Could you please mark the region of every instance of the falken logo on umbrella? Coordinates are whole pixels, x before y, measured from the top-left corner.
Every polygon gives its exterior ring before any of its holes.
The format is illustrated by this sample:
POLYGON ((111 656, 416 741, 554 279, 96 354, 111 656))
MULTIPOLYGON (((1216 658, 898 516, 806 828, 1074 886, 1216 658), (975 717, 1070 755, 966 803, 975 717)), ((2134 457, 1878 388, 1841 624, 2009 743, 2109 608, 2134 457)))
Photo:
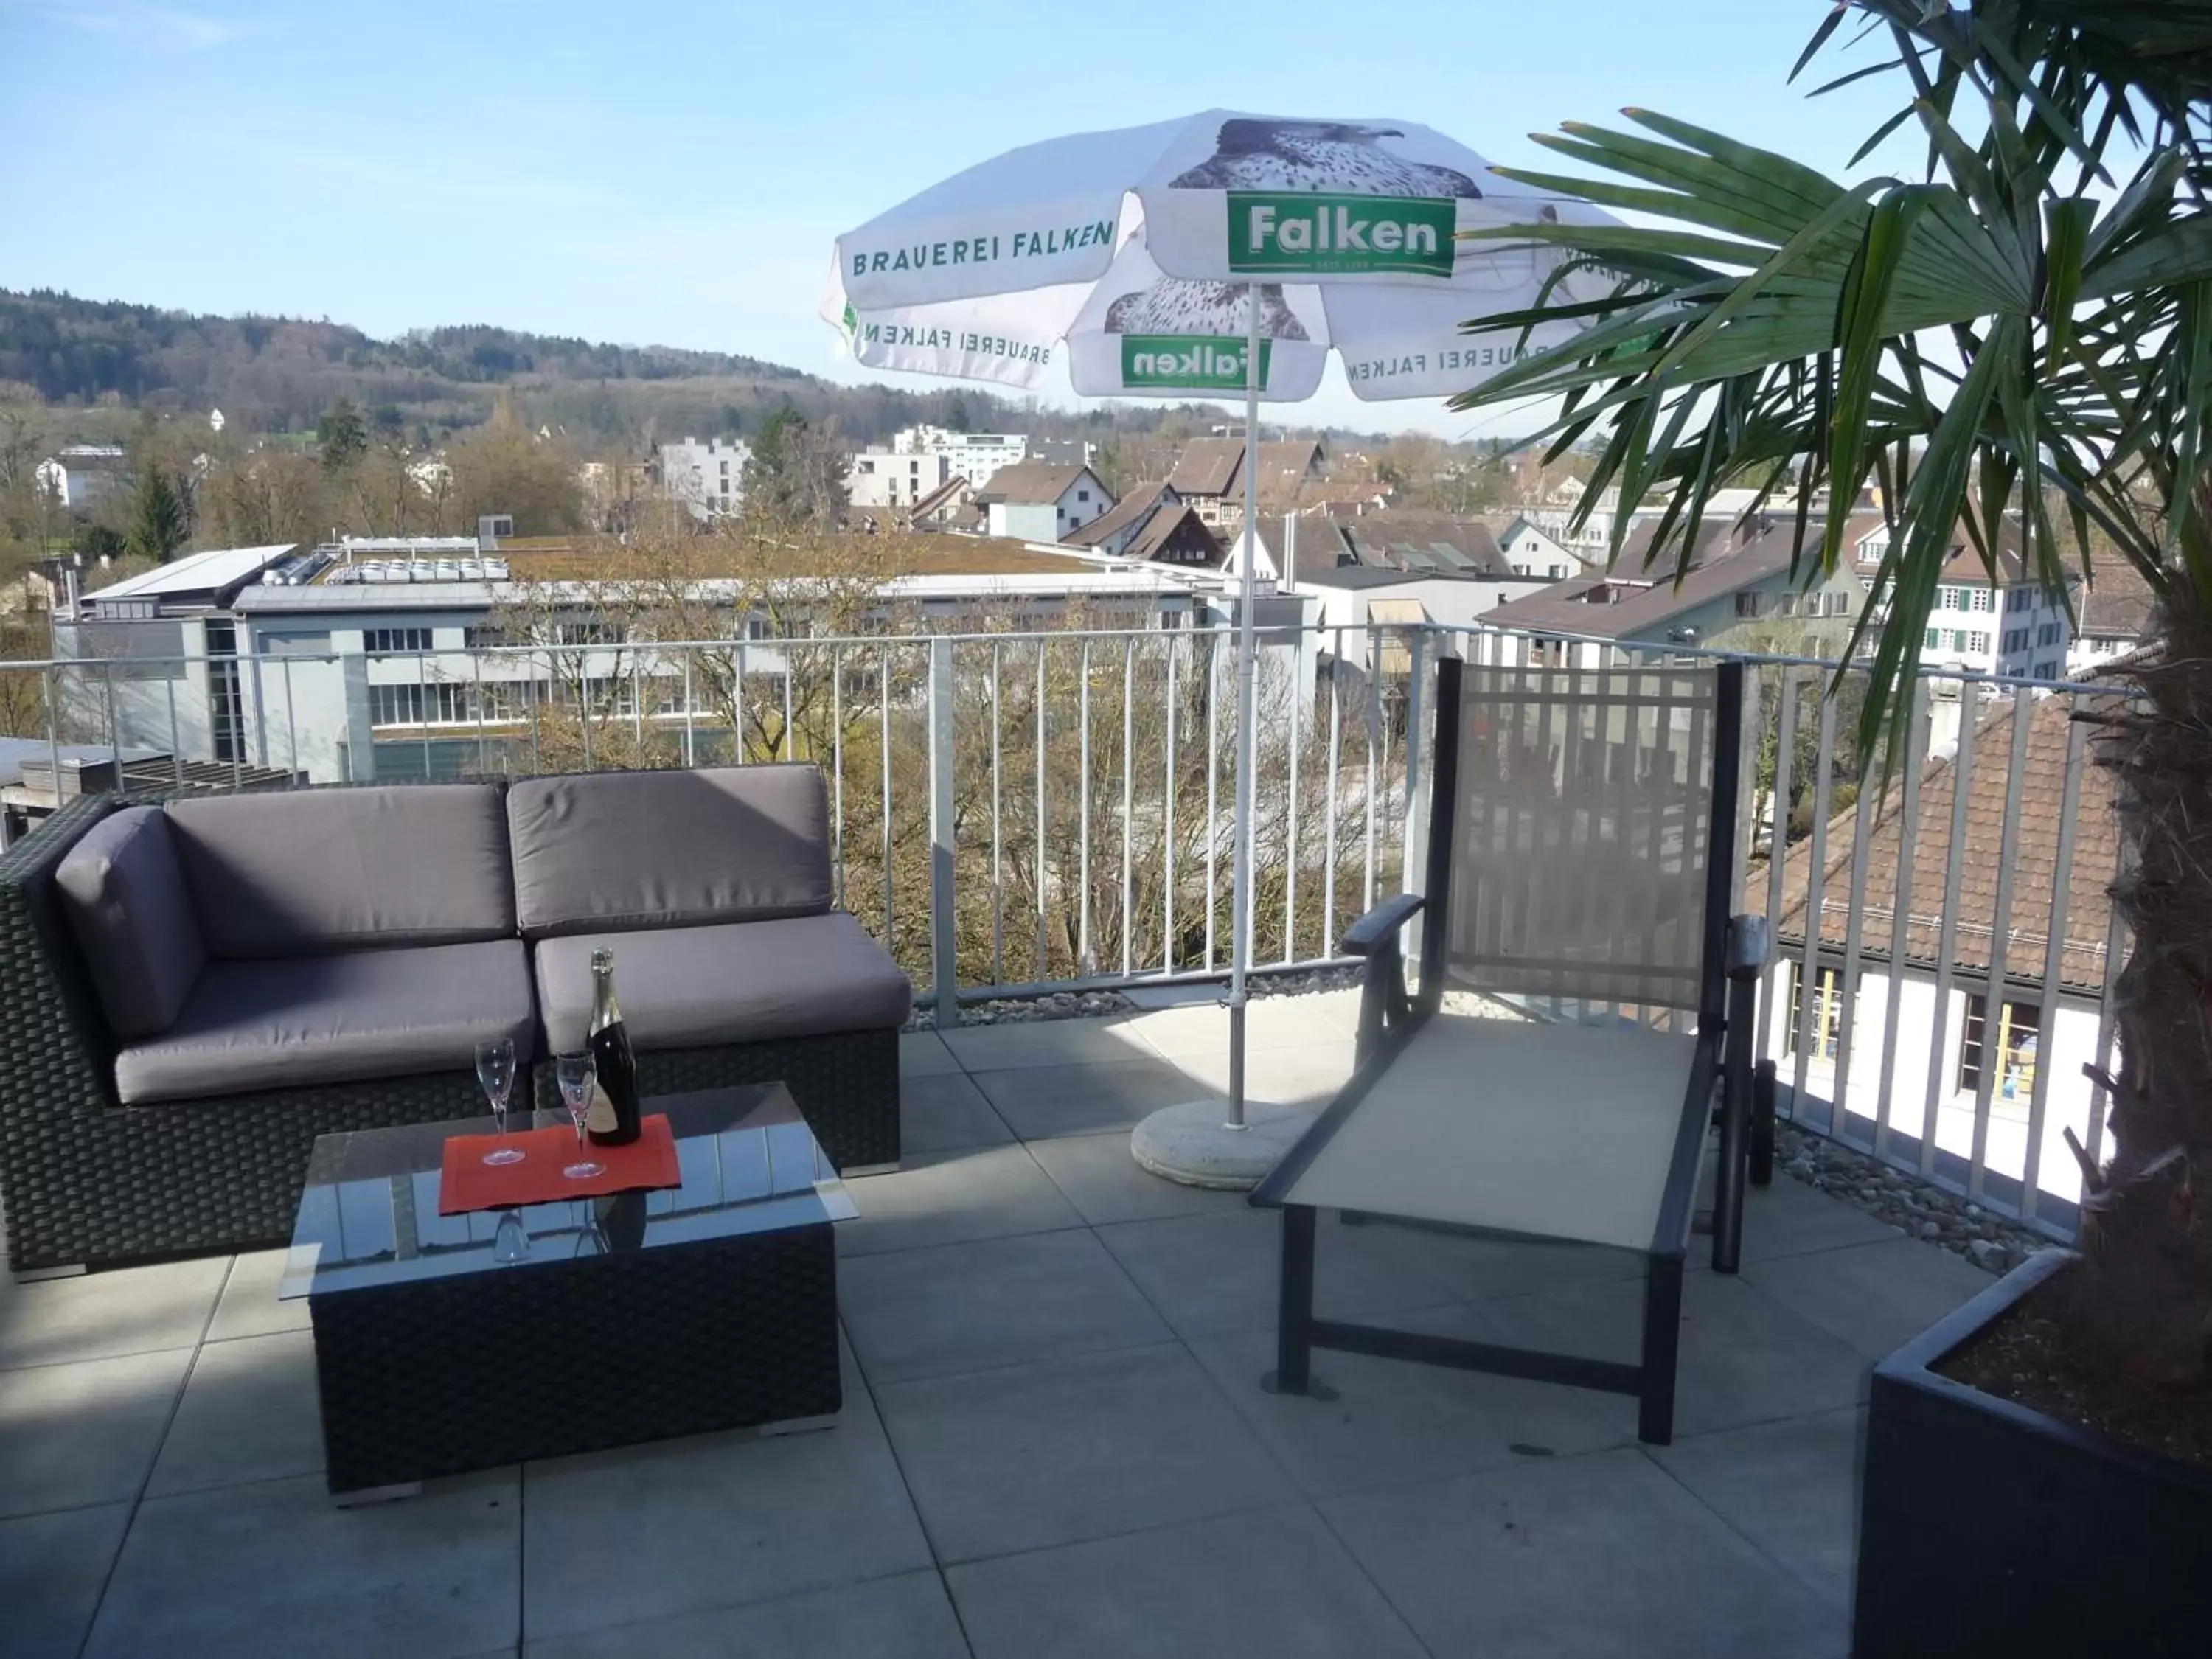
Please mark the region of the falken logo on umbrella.
POLYGON ((1452 273, 1457 202, 1449 198, 1233 191, 1227 192, 1229 216, 1228 268, 1239 273, 1320 273, 1401 272, 1449 277, 1452 273))
MULTIPOLYGON (((1240 391, 1247 388, 1246 341, 1234 337, 1161 335, 1125 335, 1121 337, 1121 373, 1124 386, 1240 391)), ((1263 387, 1269 375, 1272 341, 1260 341, 1259 373, 1263 387)))

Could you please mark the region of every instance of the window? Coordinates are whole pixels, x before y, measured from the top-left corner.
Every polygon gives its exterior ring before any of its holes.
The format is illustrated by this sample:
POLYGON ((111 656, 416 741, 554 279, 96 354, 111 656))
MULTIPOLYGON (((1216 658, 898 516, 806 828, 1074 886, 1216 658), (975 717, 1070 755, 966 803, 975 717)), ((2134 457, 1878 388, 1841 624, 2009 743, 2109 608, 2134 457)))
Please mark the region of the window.
POLYGON ((599 620, 558 623, 554 629, 554 643, 563 646, 587 646, 619 644, 623 637, 623 626, 618 623, 599 620))
POLYGON ((495 624, 485 623, 469 626, 465 629, 464 638, 466 647, 471 650, 511 646, 528 642, 519 639, 507 629, 495 624))
POLYGON ((2050 623, 2042 625, 2037 629, 2036 642, 2040 647, 2047 647, 2058 643, 2062 629, 2058 623, 2050 623))
POLYGON ((1832 1061, 1838 1054, 1844 1002, 1839 969, 1831 966, 1817 969, 1814 981, 1814 991, 1810 1028, 1805 1026, 1806 1012, 1802 1002, 1802 965, 1792 965, 1789 1024, 1784 1038, 1784 1054, 1795 1055, 1802 1031, 1812 1039, 1812 1057, 1832 1061))
POLYGON ((1555 580, 1565 579, 1568 574, 1566 566, 1560 564, 1553 564, 1547 568, 1549 578, 1555 580))
POLYGON ((1087 489, 1078 489, 1077 497, 1079 502, 1088 503, 1091 498, 1090 493, 1087 489))
POLYGON ((2055 680, 2058 678, 2059 664, 2055 659, 2039 663, 2034 672, 2034 678, 2045 680, 2055 680))
POLYGON ((1964 610, 1966 606, 1963 590, 1955 587, 1945 586, 1938 589, 1935 607, 1937 610, 1964 610))
POLYGON ((1735 615, 1740 618, 1757 618, 1761 613, 1761 595, 1756 592, 1740 592, 1735 597, 1735 615))
POLYGON ((1989 650, 1990 637, 1986 632, 1972 632, 1960 635, 1966 642, 1964 648, 1978 653, 1985 653, 1989 650))
POLYGON ((2039 1006, 2031 1002, 2008 1000, 2001 1004, 1991 1054, 1987 1000, 1983 995, 1968 994, 1962 1035, 1958 1086, 1960 1092, 1979 1093, 1984 1064, 1993 1060, 1998 1069, 1991 1081, 1992 1097, 2025 1103, 2033 1088, 2039 1036, 2039 1006))
POLYGON ((1841 617, 1850 617, 1852 609, 1852 595, 1847 592, 1834 592, 1827 596, 1829 614, 1841 617))
POLYGON ((1946 631, 1934 628, 1930 628, 1925 630, 1924 648, 1928 650, 1939 650, 1942 648, 1946 631))
POLYGON ((374 684, 369 687, 372 726, 378 726, 459 724, 471 721, 477 717, 470 684, 437 681, 428 684, 374 684))
POLYGON ((1790 617, 1796 614, 1797 599, 1795 594, 1785 593, 1778 597, 1775 613, 1778 617, 1790 617))
POLYGON ((432 649, 432 630, 422 628, 402 628, 398 629, 374 629, 364 631, 364 650, 371 653, 384 653, 422 652, 432 649))
POLYGON ((1989 612, 1993 609, 1994 599, 1992 590, 1986 587, 1977 587, 1967 591, 1970 598, 1969 609, 1978 612, 1989 612))

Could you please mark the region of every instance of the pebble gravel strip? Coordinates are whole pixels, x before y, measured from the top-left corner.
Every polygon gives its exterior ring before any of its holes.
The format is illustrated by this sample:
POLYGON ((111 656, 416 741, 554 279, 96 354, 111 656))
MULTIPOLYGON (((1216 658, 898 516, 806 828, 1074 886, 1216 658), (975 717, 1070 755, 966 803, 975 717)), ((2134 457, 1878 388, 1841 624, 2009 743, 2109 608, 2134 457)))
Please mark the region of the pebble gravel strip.
POLYGON ((2051 1238, 2004 1219, 1981 1205, 1934 1187, 1847 1146, 1784 1122, 1778 1125, 1777 1165, 1793 1176, 1856 1206, 1914 1237, 1949 1249, 1994 1274, 2008 1272, 2029 1256, 2054 1247, 2051 1238))

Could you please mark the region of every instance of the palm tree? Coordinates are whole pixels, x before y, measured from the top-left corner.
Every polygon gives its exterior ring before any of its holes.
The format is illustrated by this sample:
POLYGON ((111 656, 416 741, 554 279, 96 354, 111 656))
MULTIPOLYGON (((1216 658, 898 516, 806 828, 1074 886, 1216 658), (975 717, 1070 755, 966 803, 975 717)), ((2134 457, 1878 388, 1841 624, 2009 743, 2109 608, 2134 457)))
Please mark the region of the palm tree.
POLYGON ((1798 72, 1850 21, 1893 51, 1830 85, 1884 74, 1910 88, 1910 100, 1861 149, 1854 167, 1899 131, 1926 140, 1924 171, 1840 183, 1787 158, 1642 109, 1625 112, 1641 134, 1576 125, 1539 140, 1595 173, 1509 173, 1656 222, 1627 228, 1534 224, 1487 234, 1555 244, 1571 267, 1615 272, 1612 296, 1594 303, 1548 302, 1493 325, 1574 318, 1585 330, 1463 397, 1461 406, 1535 396, 1562 399, 1553 453, 1590 438, 1602 446, 1582 512, 1618 486, 1617 556, 1631 507, 1659 492, 1668 516, 1653 544, 1690 548, 1712 491, 1748 483, 1794 502, 1802 528, 1821 514, 1820 563, 1833 572, 1851 508, 1876 483, 1893 533, 1851 647, 1871 653, 1859 752, 1872 757, 1906 720, 1920 641, 1958 526, 1988 565, 2011 514, 2033 574, 2063 592, 2069 556, 2125 558, 2156 595, 2154 639, 2113 674, 2138 696, 2100 731, 2100 757, 2116 770, 2129 870, 2114 891, 2134 943, 2116 993, 2123 1064, 2112 1091, 2112 1156, 2102 1170, 2087 1164, 2083 1266, 2069 1276, 2070 1323, 2082 1352, 2140 1382, 2212 1387, 2212 0, 1847 0, 1820 25, 1798 72))

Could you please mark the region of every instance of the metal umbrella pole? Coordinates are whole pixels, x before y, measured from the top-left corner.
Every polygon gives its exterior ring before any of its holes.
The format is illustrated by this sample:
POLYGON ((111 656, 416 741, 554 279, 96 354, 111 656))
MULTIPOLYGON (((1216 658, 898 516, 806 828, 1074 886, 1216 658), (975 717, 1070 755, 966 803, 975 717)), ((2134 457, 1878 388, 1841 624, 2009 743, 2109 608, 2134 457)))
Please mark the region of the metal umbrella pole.
POLYGON ((1257 283, 1248 283, 1244 481, 1245 502, 1243 549, 1240 571, 1237 676, 1237 772, 1233 823, 1231 975, 1229 1003, 1230 1041, 1229 1127, 1245 1127, 1245 1046, 1250 909, 1253 775, 1256 759, 1255 726, 1256 652, 1254 611, 1256 593, 1258 432, 1261 369, 1260 304, 1257 283))

